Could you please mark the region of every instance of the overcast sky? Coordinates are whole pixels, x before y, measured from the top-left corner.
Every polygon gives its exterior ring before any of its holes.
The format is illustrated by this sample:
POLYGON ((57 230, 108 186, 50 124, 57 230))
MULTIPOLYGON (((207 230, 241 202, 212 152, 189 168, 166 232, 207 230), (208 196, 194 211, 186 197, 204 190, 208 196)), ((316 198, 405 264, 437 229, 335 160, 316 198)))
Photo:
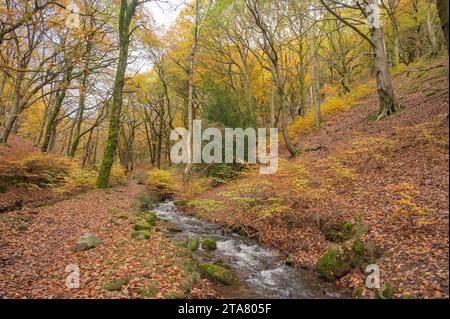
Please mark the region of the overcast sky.
POLYGON ((165 0, 160 2, 151 2, 146 5, 149 10, 151 11, 158 26, 166 30, 174 23, 180 11, 184 6, 185 0, 165 0))

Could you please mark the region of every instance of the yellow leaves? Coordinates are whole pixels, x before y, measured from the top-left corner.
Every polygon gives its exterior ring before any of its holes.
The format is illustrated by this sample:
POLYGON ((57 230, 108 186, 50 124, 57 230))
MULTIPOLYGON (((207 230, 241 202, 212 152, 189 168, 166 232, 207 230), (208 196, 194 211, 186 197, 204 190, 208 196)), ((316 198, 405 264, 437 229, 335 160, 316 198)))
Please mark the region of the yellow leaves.
MULTIPOLYGON (((334 94, 325 101, 321 106, 322 117, 324 117, 337 111, 345 111, 357 105, 361 100, 363 98, 374 90, 374 85, 373 81, 370 81, 365 84, 360 85, 354 88, 351 92, 344 96, 340 96, 329 86, 323 89, 326 92, 334 94)), ((298 134, 306 133, 316 127, 315 118, 315 110, 311 110, 305 117, 300 117, 289 126, 289 133, 293 139, 298 134)))
POLYGON ((275 216, 283 213, 289 210, 290 208, 289 206, 285 205, 274 205, 272 206, 266 207, 261 210, 260 212, 260 216, 265 219, 274 217, 275 216))
POLYGON ((394 209, 395 213, 395 217, 402 217, 411 218, 414 220, 418 217, 422 219, 415 221, 418 225, 426 225, 430 224, 430 222, 422 218, 428 214, 428 209, 420 206, 417 204, 415 198, 420 195, 419 191, 417 190, 415 186, 409 183, 405 182, 405 183, 396 184, 387 186, 386 188, 394 193, 397 198, 394 209))

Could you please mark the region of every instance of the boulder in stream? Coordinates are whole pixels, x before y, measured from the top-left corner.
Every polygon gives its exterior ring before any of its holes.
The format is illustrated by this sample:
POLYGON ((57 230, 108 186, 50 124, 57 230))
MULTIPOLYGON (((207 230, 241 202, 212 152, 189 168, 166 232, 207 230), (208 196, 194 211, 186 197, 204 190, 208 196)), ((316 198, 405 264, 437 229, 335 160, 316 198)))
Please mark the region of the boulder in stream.
POLYGON ((217 244, 215 240, 210 238, 204 238, 202 241, 202 248, 206 250, 216 250, 217 248, 217 244))
POLYGON ((189 250, 193 252, 197 250, 198 249, 200 245, 200 241, 196 238, 191 238, 188 243, 187 246, 189 250))
POLYGON ((200 264, 199 267, 202 272, 210 278, 214 280, 222 283, 227 285, 231 285, 236 283, 237 281, 237 276, 230 270, 218 265, 204 263, 206 264, 200 264))

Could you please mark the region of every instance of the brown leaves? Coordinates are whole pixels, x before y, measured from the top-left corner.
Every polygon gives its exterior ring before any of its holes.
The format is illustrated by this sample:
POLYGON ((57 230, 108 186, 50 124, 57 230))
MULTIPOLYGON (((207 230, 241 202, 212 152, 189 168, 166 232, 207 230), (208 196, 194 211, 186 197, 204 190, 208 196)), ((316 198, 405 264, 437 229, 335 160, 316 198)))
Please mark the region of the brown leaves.
POLYGON ((180 264, 184 261, 183 257, 177 257, 178 246, 154 232, 150 240, 142 241, 131 241, 131 227, 128 222, 134 217, 132 206, 135 198, 143 190, 143 186, 131 185, 107 192, 96 191, 46 207, 35 209, 32 214, 29 209, 0 215, 0 228, 1 232, 0 245, 0 295, 11 298, 149 298, 162 297, 169 293, 177 294, 180 283, 187 275, 180 270, 180 264), (102 239, 102 243, 94 249, 84 252, 75 252, 73 248, 77 239, 86 232, 93 232, 102 239), (69 274, 65 270, 68 264, 77 264, 81 271, 81 289, 66 289, 65 280, 69 274), (105 282, 130 277, 129 282, 123 287, 122 292, 108 292, 102 288, 105 282), (117 224, 110 224, 113 210, 120 211, 121 216, 128 215, 128 219, 119 219, 117 224), (17 227, 24 223, 28 229, 23 232, 18 231, 17 227))

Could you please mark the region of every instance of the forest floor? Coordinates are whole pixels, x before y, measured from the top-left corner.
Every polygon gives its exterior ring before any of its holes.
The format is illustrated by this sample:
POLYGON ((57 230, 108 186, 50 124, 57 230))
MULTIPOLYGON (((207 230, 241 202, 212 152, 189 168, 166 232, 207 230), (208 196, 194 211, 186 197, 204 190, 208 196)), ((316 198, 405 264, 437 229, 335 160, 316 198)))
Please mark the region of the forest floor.
POLYGON ((146 188, 131 181, 128 185, 114 188, 108 191, 93 191, 61 201, 53 205, 37 208, 25 208, 0 215, 0 298, 163 298, 184 297, 198 279, 198 275, 185 248, 165 237, 163 227, 159 225, 161 232, 157 229, 151 230, 151 237, 147 240, 131 240, 136 209, 136 198, 146 188), (100 237, 102 243, 90 251, 79 252, 74 249, 78 239, 86 233, 93 233, 100 237), (68 265, 77 265, 81 271, 80 276, 80 289, 70 289, 66 287, 66 279, 71 273, 65 271, 68 265), (125 281, 119 292, 106 290, 104 286, 121 280, 125 281))
MULTIPOLYGON (((350 248, 355 237, 336 244, 327 236, 325 230, 349 222, 362 229, 358 237, 375 247, 377 258, 376 263, 380 268, 382 286, 394 288, 396 297, 411 298, 449 298, 449 131, 448 122, 449 102, 447 61, 436 61, 431 65, 417 65, 398 72, 394 77, 397 99, 402 109, 394 115, 380 121, 373 120, 379 104, 375 92, 364 96, 352 107, 325 115, 321 127, 302 127, 293 134, 298 146, 307 151, 294 159, 288 158, 285 148, 278 172, 272 176, 259 175, 258 170, 247 171, 238 179, 194 197, 185 197, 183 203, 186 210, 202 218, 255 237, 265 244, 276 248, 295 260, 296 265, 313 270, 317 261, 331 244, 350 248)), ((341 286, 353 289, 366 297, 374 297, 375 293, 364 288, 366 276, 361 269, 356 268, 336 283, 341 286)))

